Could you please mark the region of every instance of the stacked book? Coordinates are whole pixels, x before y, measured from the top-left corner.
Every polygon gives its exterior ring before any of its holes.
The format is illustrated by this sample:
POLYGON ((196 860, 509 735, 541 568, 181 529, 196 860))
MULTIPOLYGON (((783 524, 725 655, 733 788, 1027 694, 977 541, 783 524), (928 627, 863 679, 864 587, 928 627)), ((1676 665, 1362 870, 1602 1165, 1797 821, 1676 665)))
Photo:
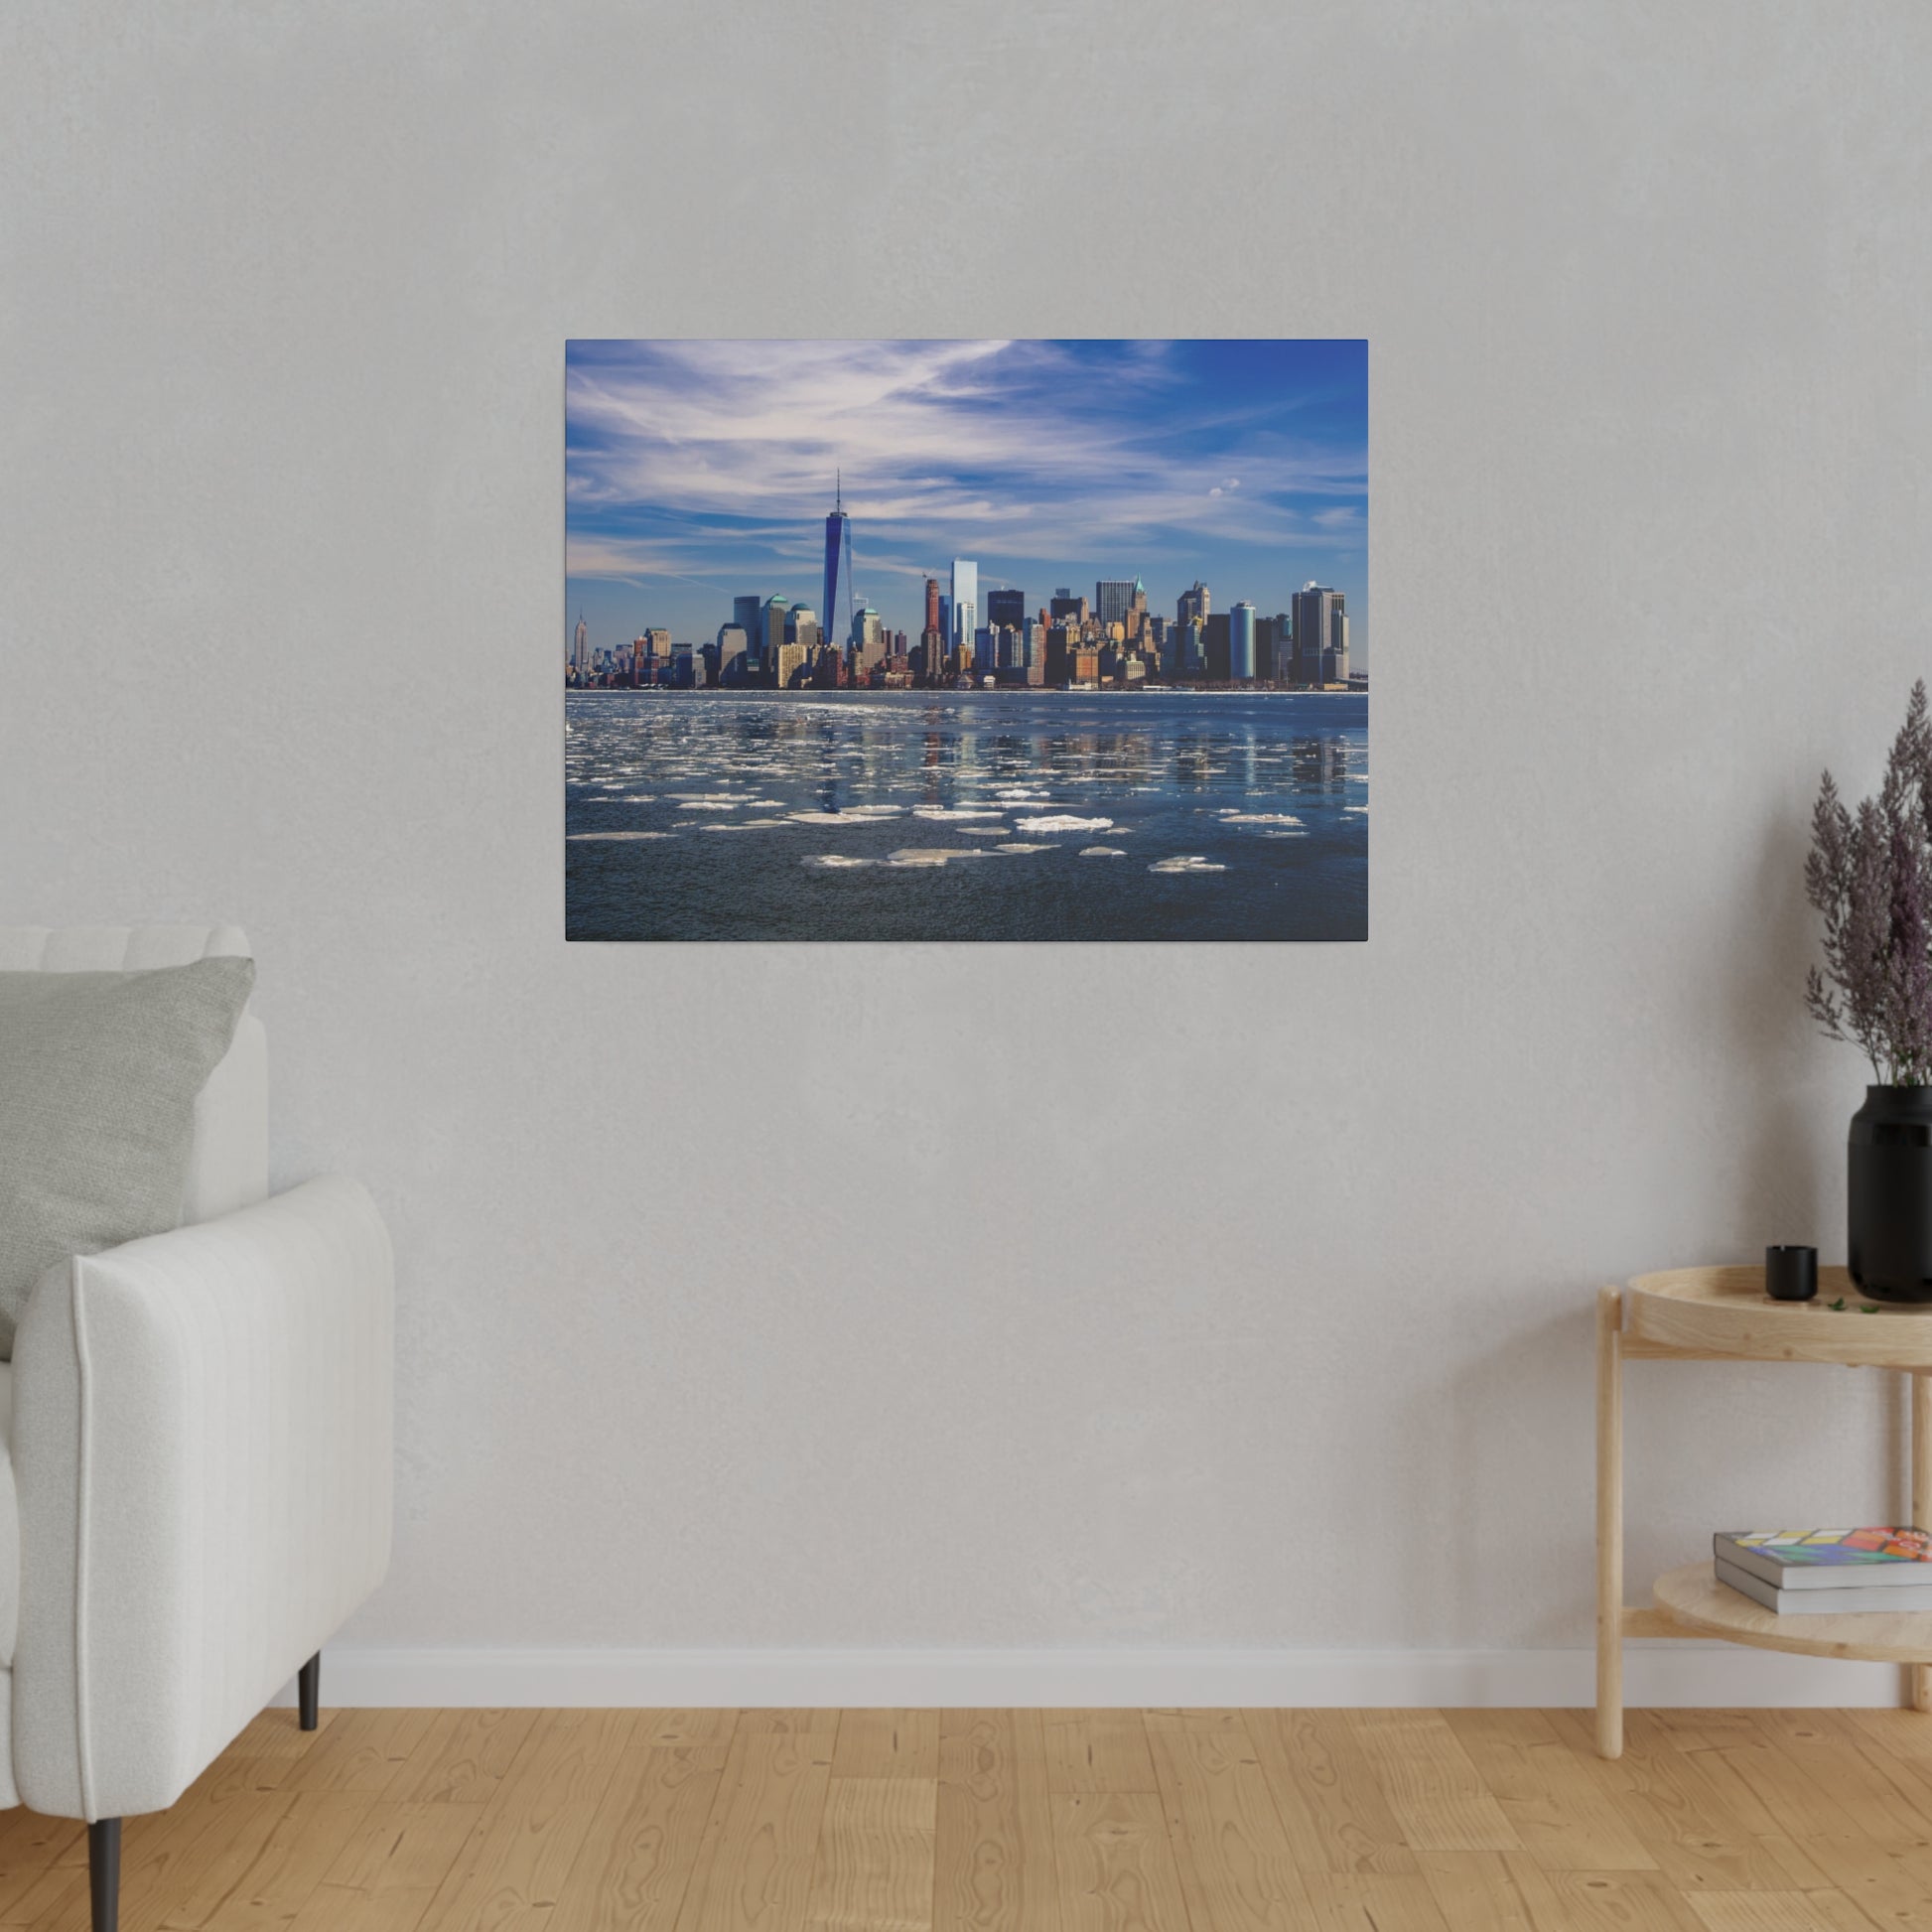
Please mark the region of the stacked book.
POLYGON ((1720 1533, 1714 1537, 1715 1572, 1718 1580, 1774 1612, 1787 1615, 1932 1611, 1932 1538, 1918 1528, 1890 1528, 1720 1533))

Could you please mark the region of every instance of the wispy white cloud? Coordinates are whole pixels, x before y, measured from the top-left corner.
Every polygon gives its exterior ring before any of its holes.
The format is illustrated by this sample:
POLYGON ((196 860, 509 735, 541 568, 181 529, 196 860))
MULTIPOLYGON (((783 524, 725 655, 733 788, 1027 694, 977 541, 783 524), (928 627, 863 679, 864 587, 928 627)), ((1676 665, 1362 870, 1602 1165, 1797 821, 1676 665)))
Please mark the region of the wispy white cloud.
POLYGON ((645 541, 571 535, 566 542, 566 573, 571 578, 607 579, 637 584, 660 578, 715 590, 723 587, 675 568, 674 556, 661 546, 645 541))
MULTIPOLYGON (((1053 396, 1056 354, 1050 345, 995 343, 724 343, 657 344, 638 361, 575 365, 570 377, 571 503, 585 509, 669 503, 690 514, 778 522, 822 515, 839 471, 848 479, 846 508, 874 538, 901 528, 940 526, 991 546, 1032 530, 1077 552, 1149 527, 1262 537, 1282 527, 1281 497, 1360 490, 1359 453, 1270 438, 1238 478, 1151 443, 1130 411, 1071 410, 1053 396), (1218 504, 1235 489, 1276 502, 1239 533, 1218 519, 1218 504), (1021 399, 994 406, 983 380, 997 359, 1004 388, 1021 399), (972 479, 998 478, 997 493, 972 479)), ((1162 380, 1164 345, 1136 345, 1144 352, 1097 377, 1089 366, 1078 371, 1085 401, 1098 380, 1139 385, 1162 380)))

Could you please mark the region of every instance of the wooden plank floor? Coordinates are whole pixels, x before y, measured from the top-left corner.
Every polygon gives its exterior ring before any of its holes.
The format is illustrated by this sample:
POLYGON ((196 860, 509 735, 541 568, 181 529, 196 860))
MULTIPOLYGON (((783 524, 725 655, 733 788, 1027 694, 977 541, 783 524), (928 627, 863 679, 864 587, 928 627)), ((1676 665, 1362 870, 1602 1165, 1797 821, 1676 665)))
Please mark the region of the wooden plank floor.
MULTIPOLYGON (((1587 1713, 1495 1711, 334 1711, 306 1737, 288 1711, 263 1714, 170 1813, 127 1821, 122 1926, 131 1932, 1932 1932, 1932 1719, 1901 1712, 1631 1712, 1623 1760, 1595 1758, 1587 1713)), ((84 1829, 18 1810, 0 1815, 0 1928, 85 1928, 87 1919, 84 1829)))

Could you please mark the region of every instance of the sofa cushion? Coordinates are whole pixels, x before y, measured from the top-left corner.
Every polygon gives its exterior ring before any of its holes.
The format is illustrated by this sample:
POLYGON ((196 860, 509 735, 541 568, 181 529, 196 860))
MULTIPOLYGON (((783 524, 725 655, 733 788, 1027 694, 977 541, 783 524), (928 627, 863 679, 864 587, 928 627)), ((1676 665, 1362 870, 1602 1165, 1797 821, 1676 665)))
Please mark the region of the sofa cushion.
MULTIPOLYGON (((184 1192, 183 1224, 201 1223, 268 1197, 267 1056, 265 1031, 253 1011, 243 1013, 228 1051, 209 1076, 197 1101, 194 1146, 184 1192)), ((246 933, 232 924, 153 925, 47 928, 0 925, 0 971, 124 972, 185 965, 204 958, 252 955, 246 933)))
POLYGON ((179 1225, 194 1139, 196 1098, 228 1048, 254 981, 253 960, 218 956, 172 968, 124 973, 0 972, 0 1357, 11 1357, 15 1327, 36 1280, 46 1268, 74 1254, 90 1253, 179 1225))

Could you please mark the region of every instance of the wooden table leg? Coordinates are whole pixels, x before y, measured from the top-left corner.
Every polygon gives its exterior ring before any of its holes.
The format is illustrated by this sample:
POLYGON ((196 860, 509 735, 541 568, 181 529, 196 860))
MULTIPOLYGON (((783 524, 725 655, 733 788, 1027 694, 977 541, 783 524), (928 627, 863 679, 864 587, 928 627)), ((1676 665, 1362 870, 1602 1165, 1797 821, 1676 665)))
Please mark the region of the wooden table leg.
MULTIPOLYGON (((1908 1375, 1911 1417, 1912 1519, 1914 1526, 1925 1527, 1932 1522, 1932 1374, 1914 1371, 1908 1375)), ((1932 1666, 1914 1665, 1909 1667, 1911 1707, 1922 1713, 1932 1712, 1932 1666)))
POLYGON ((1610 1760, 1622 1755, 1622 1635, 1623 1570, 1620 1290, 1606 1286, 1598 1294, 1596 1323, 1596 1732, 1599 1755, 1610 1760))

